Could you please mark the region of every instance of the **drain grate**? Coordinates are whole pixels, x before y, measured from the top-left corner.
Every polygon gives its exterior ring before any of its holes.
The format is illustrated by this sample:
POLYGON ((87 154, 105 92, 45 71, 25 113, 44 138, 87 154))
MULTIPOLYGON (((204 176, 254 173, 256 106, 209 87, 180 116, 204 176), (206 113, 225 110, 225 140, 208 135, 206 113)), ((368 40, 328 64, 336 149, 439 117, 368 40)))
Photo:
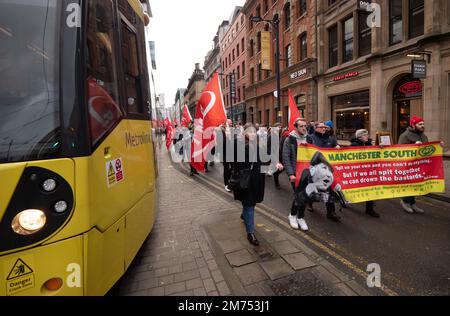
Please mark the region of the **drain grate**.
POLYGON ((303 273, 297 273, 288 277, 272 282, 270 282, 269 286, 272 290, 276 296, 333 296, 333 291, 328 287, 319 279, 316 276, 309 272, 305 272, 303 273))

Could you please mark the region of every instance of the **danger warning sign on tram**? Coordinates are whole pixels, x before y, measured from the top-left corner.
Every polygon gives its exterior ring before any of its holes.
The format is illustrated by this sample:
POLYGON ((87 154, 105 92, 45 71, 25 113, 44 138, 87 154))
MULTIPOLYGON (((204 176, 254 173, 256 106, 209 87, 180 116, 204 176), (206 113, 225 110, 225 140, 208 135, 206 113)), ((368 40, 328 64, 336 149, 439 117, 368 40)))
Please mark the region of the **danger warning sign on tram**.
POLYGON ((124 179, 123 161, 122 158, 117 158, 106 163, 106 174, 107 184, 108 188, 109 188, 123 181, 124 179))
POLYGON ((11 269, 7 277, 6 282, 6 291, 8 296, 13 295, 17 293, 34 287, 34 272, 31 267, 27 264, 21 259, 19 258, 15 263, 11 269))

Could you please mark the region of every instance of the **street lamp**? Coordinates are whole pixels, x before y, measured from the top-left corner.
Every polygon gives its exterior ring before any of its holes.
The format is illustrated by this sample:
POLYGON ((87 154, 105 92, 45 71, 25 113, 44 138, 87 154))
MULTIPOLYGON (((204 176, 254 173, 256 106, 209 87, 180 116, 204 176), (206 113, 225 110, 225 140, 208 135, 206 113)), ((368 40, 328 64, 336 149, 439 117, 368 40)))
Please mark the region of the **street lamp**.
MULTIPOLYGON (((261 16, 252 17, 250 22, 254 23, 265 22, 270 23, 275 31, 276 46, 275 63, 275 67, 277 87, 277 101, 276 110, 279 111, 281 110, 281 88, 280 65, 280 59, 279 36, 279 27, 280 21, 277 16, 278 15, 274 16, 273 20, 266 20, 260 17, 261 16)), ((277 122, 278 122, 282 121, 277 112, 277 122)))

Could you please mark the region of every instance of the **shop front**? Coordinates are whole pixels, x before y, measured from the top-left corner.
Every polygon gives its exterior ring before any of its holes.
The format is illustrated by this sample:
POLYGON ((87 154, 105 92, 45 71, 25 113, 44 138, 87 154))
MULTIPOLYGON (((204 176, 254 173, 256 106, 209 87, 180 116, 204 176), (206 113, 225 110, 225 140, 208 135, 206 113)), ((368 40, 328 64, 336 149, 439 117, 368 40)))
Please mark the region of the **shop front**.
POLYGON ((331 97, 332 113, 335 124, 335 130, 336 136, 339 141, 349 142, 354 136, 356 131, 360 129, 367 129, 370 133, 370 93, 369 89, 364 91, 331 97))
POLYGON ((411 75, 406 75, 405 77, 401 78, 395 86, 393 93, 393 136, 395 141, 398 140, 399 136, 408 128, 410 120, 413 116, 418 116, 423 117, 423 86, 421 80, 417 79, 413 79, 411 75))

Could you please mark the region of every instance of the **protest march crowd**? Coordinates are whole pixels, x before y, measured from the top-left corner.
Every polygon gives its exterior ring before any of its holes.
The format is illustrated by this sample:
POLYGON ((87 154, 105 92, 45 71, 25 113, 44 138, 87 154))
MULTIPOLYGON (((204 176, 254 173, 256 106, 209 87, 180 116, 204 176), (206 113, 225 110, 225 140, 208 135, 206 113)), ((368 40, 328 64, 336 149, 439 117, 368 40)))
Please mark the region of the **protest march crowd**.
MULTIPOLYGON (((333 167, 322 152, 329 149, 341 149, 334 132, 334 125, 332 121, 322 122, 308 121, 301 117, 290 95, 290 104, 289 127, 278 123, 273 126, 265 126, 250 123, 244 124, 227 119, 222 104, 214 104, 206 99, 202 101, 203 93, 197 108, 195 120, 190 116, 187 106, 184 107, 180 127, 166 119, 163 132, 166 136, 166 145, 174 161, 190 163, 190 177, 206 172, 217 162, 223 163, 223 173, 224 189, 233 194, 235 199, 242 203, 242 211, 241 218, 246 226, 247 238, 252 245, 258 246, 259 242, 255 235, 254 213, 256 205, 263 202, 266 177, 272 177, 276 188, 281 189, 279 177, 285 172, 292 187, 293 199, 288 218, 291 229, 309 231, 305 218, 305 210, 315 212, 313 203, 325 203, 327 215, 327 219, 339 223, 341 219, 336 210, 336 203, 345 208, 348 204, 340 184, 335 182, 333 167), (300 148, 311 146, 317 149, 305 170, 298 170, 298 162, 301 157, 300 148)), ((421 145, 429 142, 425 132, 424 118, 413 116, 410 121, 410 125, 398 140, 398 145, 421 145)), ((367 129, 356 130, 350 146, 355 148, 356 152, 351 153, 352 157, 358 157, 363 161, 377 158, 375 154, 364 153, 363 149, 375 146, 367 129)), ((414 196, 401 197, 400 204, 404 211, 410 214, 425 214, 424 210, 418 207, 414 196)), ((368 216, 379 219, 380 215, 375 211, 375 202, 369 198, 365 200, 365 210, 368 216)))

